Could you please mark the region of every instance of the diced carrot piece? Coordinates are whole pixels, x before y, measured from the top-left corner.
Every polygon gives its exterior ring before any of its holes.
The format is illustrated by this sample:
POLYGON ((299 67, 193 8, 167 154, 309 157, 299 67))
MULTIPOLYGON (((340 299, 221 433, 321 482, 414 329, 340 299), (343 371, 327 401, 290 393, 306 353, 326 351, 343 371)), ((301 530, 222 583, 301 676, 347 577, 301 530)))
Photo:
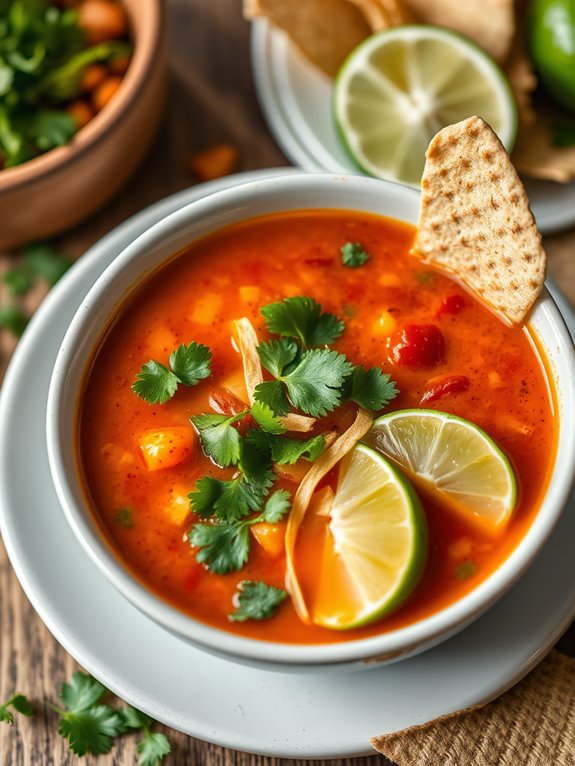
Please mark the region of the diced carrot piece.
POLYGON ((132 466, 134 463, 134 455, 116 444, 112 443, 107 443, 102 446, 100 452, 103 458, 115 469, 120 469, 132 466))
POLYGON ((161 429, 151 429, 142 433, 139 439, 139 445, 148 470, 153 471, 172 467, 187 461, 193 454, 196 442, 196 435, 191 427, 172 427, 161 429))
POLYGON ((395 331, 397 324, 396 320, 390 312, 384 309, 373 325, 372 328, 372 332, 377 335, 389 336, 395 331))
POLYGON ((211 325, 223 304, 223 299, 221 294, 213 292, 209 292, 198 296, 194 303, 190 319, 198 324, 207 325, 211 325))
POLYGON ((85 68, 81 77, 80 85, 82 92, 87 93, 91 92, 101 84, 106 78, 108 73, 106 67, 101 64, 92 64, 85 68))
POLYGON ((169 521, 179 526, 184 524, 190 514, 191 510, 186 488, 177 488, 170 494, 170 498, 164 508, 165 514, 169 521))
POLYGON ((278 523, 272 524, 265 522, 260 522, 251 526, 250 529, 256 540, 265 551, 272 557, 279 557, 284 551, 284 545, 285 531, 286 527, 285 523, 278 523))
POLYGON ((94 116, 94 112, 90 105, 84 101, 78 99, 67 106, 66 111, 73 119, 78 130, 87 125, 94 116))
POLYGON ((228 144, 220 144, 195 154, 189 159, 189 166, 191 170, 199 179, 204 181, 216 179, 230 174, 233 170, 237 163, 239 155, 237 148, 228 144))

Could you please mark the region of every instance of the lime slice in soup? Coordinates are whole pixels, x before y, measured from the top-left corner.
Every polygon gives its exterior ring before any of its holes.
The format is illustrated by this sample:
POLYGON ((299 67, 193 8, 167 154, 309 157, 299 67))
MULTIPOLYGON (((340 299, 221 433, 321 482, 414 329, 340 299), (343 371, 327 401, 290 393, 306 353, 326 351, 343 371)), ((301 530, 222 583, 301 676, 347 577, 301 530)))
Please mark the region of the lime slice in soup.
POLYGON ((374 621, 396 608, 409 596, 419 579, 425 563, 427 532, 421 504, 409 482, 378 452, 364 445, 357 445, 345 459, 340 470, 339 480, 330 514, 329 531, 326 535, 317 585, 309 612, 315 623, 331 629, 348 629, 374 621))
POLYGON ((334 88, 333 109, 336 125, 346 150, 361 169, 374 176, 418 186, 422 175, 426 150, 432 138, 443 127, 477 114, 491 125, 508 151, 513 147, 517 128, 517 110, 509 84, 500 68, 486 53, 467 38, 441 27, 413 25, 404 25, 382 31, 370 37, 350 54, 337 75, 334 88))
POLYGON ((491 532, 504 528, 512 513, 516 502, 516 482, 513 470, 507 457, 488 435, 473 423, 453 415, 433 410, 415 409, 394 412, 377 419, 364 440, 398 465, 416 485, 430 492, 446 505, 459 511, 464 517, 491 532))

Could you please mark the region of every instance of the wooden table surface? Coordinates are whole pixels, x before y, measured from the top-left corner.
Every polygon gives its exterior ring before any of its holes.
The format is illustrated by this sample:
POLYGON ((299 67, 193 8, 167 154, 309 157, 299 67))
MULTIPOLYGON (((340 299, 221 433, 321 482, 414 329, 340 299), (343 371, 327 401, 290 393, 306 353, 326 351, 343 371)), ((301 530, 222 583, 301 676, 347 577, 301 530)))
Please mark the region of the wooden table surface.
MULTIPOLYGON (((132 214, 163 197, 190 185, 193 181, 185 166, 188 155, 222 141, 238 146, 241 156, 238 170, 287 165, 287 160, 280 152, 262 118, 255 95, 250 68, 248 25, 241 19, 240 0, 167 0, 170 40, 170 83, 167 113, 154 147, 136 175, 118 196, 94 217, 59 239, 64 249, 77 258, 97 239, 132 214)), ((16 688, 38 703, 46 699, 56 700, 60 684, 69 678, 78 665, 53 639, 24 596, 0 543, 0 701, 6 699, 16 688)), ((109 756, 76 758, 57 732, 57 716, 38 704, 40 711, 32 721, 19 716, 15 726, 0 725, 0 766, 66 766, 82 762, 89 766, 122 766, 137 763, 134 737, 125 737, 109 756)), ((174 753, 165 760, 166 766, 281 766, 297 762, 249 755, 215 746, 169 731, 174 753)), ((546 239, 550 275, 575 305, 575 230, 546 239)), ((6 333, 0 333, 0 378, 14 344, 6 333)), ((381 755, 353 760, 354 766, 372 766, 385 760, 381 755)), ((36 306, 44 294, 41 288, 26 298, 29 307, 36 306)), ((574 635, 573 627, 562 645, 571 649, 574 635)), ((0 254, 0 270, 10 262, 10 254, 0 254)), ((353 763, 349 760, 330 761, 333 766, 353 763)), ((0 305, 7 295, 0 287, 0 305)))

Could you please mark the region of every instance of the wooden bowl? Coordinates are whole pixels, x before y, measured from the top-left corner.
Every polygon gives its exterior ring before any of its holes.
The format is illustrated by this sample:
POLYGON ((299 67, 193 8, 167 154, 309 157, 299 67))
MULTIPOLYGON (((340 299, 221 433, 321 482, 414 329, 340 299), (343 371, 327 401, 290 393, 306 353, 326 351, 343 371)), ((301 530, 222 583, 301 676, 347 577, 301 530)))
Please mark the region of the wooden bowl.
POLYGON ((77 133, 69 143, 18 166, 0 171, 0 247, 10 247, 52 235, 70 227, 93 212, 115 193, 136 168, 150 144, 161 116, 165 92, 166 72, 165 17, 162 0, 122 0, 130 19, 134 49, 133 57, 120 88, 108 105, 77 133))

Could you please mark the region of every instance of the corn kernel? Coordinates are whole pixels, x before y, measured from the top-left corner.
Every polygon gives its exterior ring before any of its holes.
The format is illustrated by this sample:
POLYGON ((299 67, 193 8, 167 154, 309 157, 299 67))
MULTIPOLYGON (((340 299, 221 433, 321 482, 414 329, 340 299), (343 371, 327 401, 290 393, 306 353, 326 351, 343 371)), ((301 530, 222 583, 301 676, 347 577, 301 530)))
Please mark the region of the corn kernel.
POLYGON ((397 326, 397 322, 389 311, 383 310, 373 326, 373 332, 374 334, 387 336, 392 334, 397 326))

